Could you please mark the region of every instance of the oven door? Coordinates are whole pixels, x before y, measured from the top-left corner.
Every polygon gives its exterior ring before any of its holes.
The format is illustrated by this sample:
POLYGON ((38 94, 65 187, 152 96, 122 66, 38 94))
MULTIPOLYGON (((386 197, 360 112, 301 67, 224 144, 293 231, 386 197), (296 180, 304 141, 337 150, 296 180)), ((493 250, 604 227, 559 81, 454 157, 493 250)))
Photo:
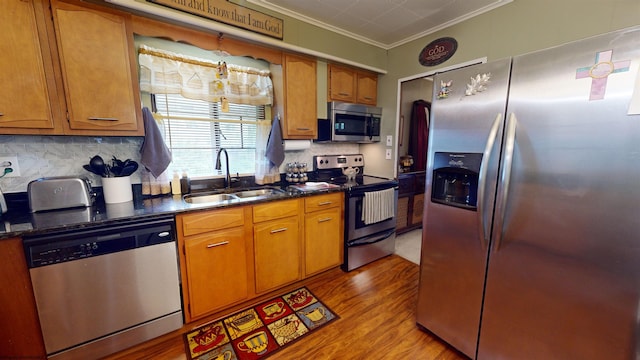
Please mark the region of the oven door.
POLYGON ((346 238, 347 243, 351 243, 355 240, 388 230, 395 229, 396 225, 398 192, 398 188, 395 186, 394 207, 394 216, 376 223, 371 224, 367 224, 362 220, 363 202, 364 194, 368 191, 373 191, 382 190, 390 187, 377 187, 375 188, 359 188, 350 190, 348 193, 347 213, 348 217, 347 221, 346 238))

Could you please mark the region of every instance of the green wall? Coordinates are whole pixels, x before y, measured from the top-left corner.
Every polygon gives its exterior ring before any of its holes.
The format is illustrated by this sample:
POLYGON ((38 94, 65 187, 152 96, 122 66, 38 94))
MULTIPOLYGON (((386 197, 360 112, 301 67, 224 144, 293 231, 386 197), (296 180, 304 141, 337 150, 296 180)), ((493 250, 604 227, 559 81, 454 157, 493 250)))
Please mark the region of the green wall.
MULTIPOLYGON (((379 105, 383 107, 384 127, 382 131, 383 135, 393 134, 395 140, 398 84, 398 80, 487 56, 488 61, 522 54, 558 45, 583 38, 611 31, 640 24, 640 0, 514 0, 513 2, 433 34, 392 49, 388 51, 387 68, 388 73, 379 77, 378 91, 379 105), (424 46, 433 40, 442 37, 454 37, 458 43, 457 52, 452 58, 437 67, 425 67, 418 63, 418 55, 424 46)), ((367 162, 368 172, 383 176, 393 176, 396 162, 388 161, 367 162)), ((360 147, 368 158, 384 159, 385 145, 382 143, 360 147)))

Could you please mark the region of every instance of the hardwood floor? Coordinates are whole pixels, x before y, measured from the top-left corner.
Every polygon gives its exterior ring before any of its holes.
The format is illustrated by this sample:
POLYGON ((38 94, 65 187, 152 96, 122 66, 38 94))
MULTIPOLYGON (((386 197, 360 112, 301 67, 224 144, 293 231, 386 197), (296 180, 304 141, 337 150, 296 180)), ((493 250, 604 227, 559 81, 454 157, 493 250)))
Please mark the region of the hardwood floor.
MULTIPOLYGON (((392 255, 345 274, 337 268, 303 282, 313 293, 341 318, 275 353, 268 359, 368 359, 395 359, 452 360, 467 358, 434 336, 418 328, 415 322, 415 307, 417 296, 419 266, 396 255, 392 255)), ((190 325, 181 330, 106 358, 110 360, 137 359, 155 359, 182 360, 186 359, 182 333, 194 327, 190 325)))

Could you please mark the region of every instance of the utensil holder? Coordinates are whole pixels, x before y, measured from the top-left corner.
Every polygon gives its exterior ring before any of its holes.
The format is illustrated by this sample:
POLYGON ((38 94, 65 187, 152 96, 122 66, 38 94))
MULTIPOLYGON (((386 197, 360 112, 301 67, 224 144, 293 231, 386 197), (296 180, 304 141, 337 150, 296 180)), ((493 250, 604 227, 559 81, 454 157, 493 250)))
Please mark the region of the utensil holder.
POLYGON ((103 192, 105 202, 110 204, 115 203, 120 203, 134 200, 133 199, 133 195, 130 176, 126 176, 122 177, 116 177, 102 178, 103 192))

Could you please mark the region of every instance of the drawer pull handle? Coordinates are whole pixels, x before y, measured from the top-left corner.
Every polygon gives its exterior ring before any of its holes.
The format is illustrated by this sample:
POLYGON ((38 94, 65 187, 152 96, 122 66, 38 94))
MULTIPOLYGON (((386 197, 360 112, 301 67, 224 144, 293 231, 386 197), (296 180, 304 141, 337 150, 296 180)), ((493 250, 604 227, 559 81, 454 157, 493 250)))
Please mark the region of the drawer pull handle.
POLYGON ((348 93, 340 92, 339 95, 342 96, 350 96, 350 94, 348 93))
POLYGON ((0 113, 0 116, 4 116, 4 113, 0 113))
POLYGON ((324 201, 326 202, 322 202, 318 203, 318 206, 323 206, 332 204, 332 201, 324 201))
POLYGON ((87 119, 91 120, 100 121, 118 121, 118 119, 116 118, 97 117, 90 117, 87 119))
POLYGON ((321 222, 331 221, 333 219, 330 217, 326 218, 320 219, 318 220, 319 224, 321 222))
POLYGON ((312 130, 309 128, 296 128, 296 130, 307 131, 312 130))
POLYGON ((288 230, 288 228, 284 227, 286 228, 282 228, 271 230, 270 233, 272 234, 282 232, 288 230))
POLYGON ((224 241, 217 243, 213 244, 209 244, 208 243, 207 248, 212 248, 225 245, 229 244, 229 241, 224 241))

